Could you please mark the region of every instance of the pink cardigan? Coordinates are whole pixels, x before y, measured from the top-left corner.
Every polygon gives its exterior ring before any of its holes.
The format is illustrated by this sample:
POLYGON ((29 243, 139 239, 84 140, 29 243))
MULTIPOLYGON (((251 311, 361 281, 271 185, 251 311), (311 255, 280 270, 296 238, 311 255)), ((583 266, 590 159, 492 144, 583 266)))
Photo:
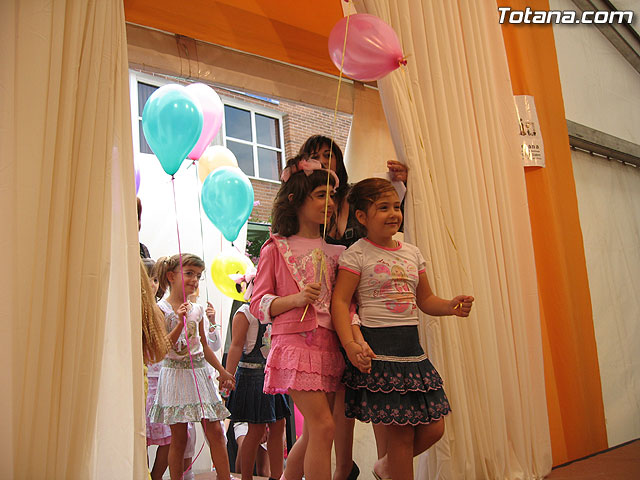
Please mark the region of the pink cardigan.
POLYGON ((275 319, 270 316, 271 303, 278 297, 299 293, 304 287, 302 275, 296 270, 294 258, 286 238, 278 235, 272 235, 262 247, 256 274, 250 307, 251 313, 263 323, 273 322, 272 329, 272 334, 281 334, 307 332, 315 329, 318 326, 314 304, 310 304, 303 321, 300 321, 304 311, 304 307, 292 309, 279 315, 275 319))

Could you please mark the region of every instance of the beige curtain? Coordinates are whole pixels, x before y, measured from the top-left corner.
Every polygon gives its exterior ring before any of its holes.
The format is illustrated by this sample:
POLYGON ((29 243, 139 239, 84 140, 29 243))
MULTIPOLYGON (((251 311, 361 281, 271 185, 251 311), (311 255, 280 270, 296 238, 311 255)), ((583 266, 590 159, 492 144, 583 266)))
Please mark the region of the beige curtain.
POLYGON ((9 437, 9 454, 2 448, 1 477, 21 479, 73 479, 102 478, 98 465, 111 464, 111 478, 145 478, 143 437, 134 437, 143 426, 139 291, 137 276, 137 247, 125 28, 122 1, 53 0, 2 1, 2 121, 2 202, 4 254, 9 260, 4 276, 3 298, 11 333, 3 338, 13 350, 2 368, 13 376, 7 383, 11 408, 3 437, 9 437), (98 422, 98 408, 101 416, 109 422, 98 422))
MULTIPOLYGON (((0 206, 0 222, 3 226, 3 233, 0 237, 0 249, 3 253, 3 270, 14 274, 0 275, 0 301, 3 307, 0 317, 0 337, 5 339, 4 348, 0 348, 0 361, 5 367, 1 376, 3 391, 0 397, 0 421, 3 426, 3 435, 0 435, 0 478, 13 478, 15 470, 14 459, 15 444, 14 439, 14 386, 13 361, 15 348, 13 344, 16 315, 18 311, 18 303, 25 300, 18 296, 19 288, 16 273, 20 263, 16 254, 16 232, 18 225, 18 214, 16 207, 16 189, 15 184, 17 179, 16 144, 12 137, 16 115, 14 102, 10 95, 15 89, 16 43, 17 45, 15 18, 16 2, 0 2, 0 42, 4 46, 0 71, 0 206)), ((22 276, 30 276, 31 272, 25 272, 22 276)), ((35 263, 29 258, 32 268, 35 263)))
POLYGON ((444 318, 425 318, 423 333, 430 357, 443 376, 454 413, 447 418, 445 437, 419 460, 416 478, 443 479, 512 479, 541 478, 552 468, 543 374, 540 323, 533 252, 523 171, 519 160, 518 131, 506 58, 494 3, 457 1, 448 2, 363 0, 354 2, 357 12, 377 15, 392 26, 401 40, 409 65, 379 81, 382 102, 399 159, 410 167, 405 234, 408 241, 419 246, 428 262, 429 279, 436 293, 444 297, 467 292, 477 299, 470 319, 444 318))

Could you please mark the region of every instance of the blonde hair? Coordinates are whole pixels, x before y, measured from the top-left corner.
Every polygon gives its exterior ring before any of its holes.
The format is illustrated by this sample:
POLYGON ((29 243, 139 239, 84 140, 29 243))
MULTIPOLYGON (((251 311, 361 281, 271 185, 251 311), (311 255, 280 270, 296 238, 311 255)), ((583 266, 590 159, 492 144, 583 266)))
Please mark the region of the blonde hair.
POLYGON ((142 331, 143 360, 147 364, 156 363, 162 360, 168 352, 170 346, 164 325, 164 315, 157 305, 153 293, 150 281, 145 265, 141 259, 140 264, 141 292, 141 309, 142 331))

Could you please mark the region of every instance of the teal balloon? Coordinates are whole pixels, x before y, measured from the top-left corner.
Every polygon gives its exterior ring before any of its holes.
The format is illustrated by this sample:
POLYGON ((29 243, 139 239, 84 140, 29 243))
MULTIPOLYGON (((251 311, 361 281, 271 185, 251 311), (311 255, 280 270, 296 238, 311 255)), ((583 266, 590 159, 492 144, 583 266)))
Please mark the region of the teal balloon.
POLYGON ((174 175, 179 169, 183 161, 191 151, 198 141, 203 127, 203 115, 198 101, 190 94, 186 88, 176 84, 169 84, 159 88, 150 96, 145 105, 142 116, 142 126, 147 142, 167 174, 174 175))
POLYGON ((203 183, 201 196, 203 208, 207 216, 229 242, 233 242, 248 219, 253 208, 254 200, 254 193, 253 188, 247 176, 238 167, 223 166, 217 168, 208 175, 203 183))

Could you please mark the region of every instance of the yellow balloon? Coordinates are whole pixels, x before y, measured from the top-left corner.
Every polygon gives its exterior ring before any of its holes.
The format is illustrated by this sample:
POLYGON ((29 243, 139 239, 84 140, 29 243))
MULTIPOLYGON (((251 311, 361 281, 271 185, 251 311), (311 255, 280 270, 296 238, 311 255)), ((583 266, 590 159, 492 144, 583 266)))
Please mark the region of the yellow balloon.
POLYGON ((231 150, 223 146, 216 145, 208 147, 198 160, 198 174, 201 182, 203 182, 209 174, 215 169, 222 166, 227 166, 238 167, 237 159, 231 150))
POLYGON ((228 276, 234 274, 244 275, 249 267, 253 266, 251 260, 238 252, 222 252, 214 258, 211 267, 211 273, 213 281, 217 288, 225 295, 239 301, 246 302, 242 293, 237 290, 235 281, 228 276))

